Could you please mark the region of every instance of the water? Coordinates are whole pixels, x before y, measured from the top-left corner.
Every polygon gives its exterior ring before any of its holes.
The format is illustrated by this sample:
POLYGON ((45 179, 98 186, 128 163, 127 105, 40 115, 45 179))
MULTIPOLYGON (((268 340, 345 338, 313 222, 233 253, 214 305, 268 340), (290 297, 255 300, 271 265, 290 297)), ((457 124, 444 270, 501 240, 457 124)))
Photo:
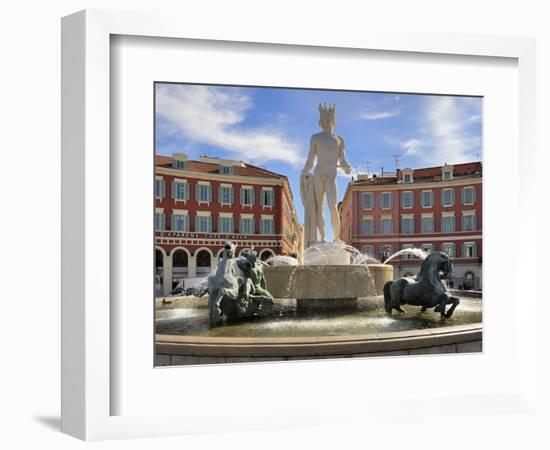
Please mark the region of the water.
POLYGON ((271 317, 244 322, 227 324, 211 329, 209 328, 208 317, 207 300, 187 301, 183 299, 168 305, 157 304, 156 313, 156 333, 173 335, 225 337, 313 337, 379 334, 388 332, 437 328, 482 322, 482 299, 461 297, 460 304, 451 319, 441 319, 440 314, 429 310, 422 313, 418 307, 403 304, 404 314, 393 313, 390 317, 383 309, 383 297, 370 297, 359 299, 357 308, 349 311, 297 313, 295 300, 277 300, 274 306, 274 311, 271 317))
POLYGON ((268 258, 266 262, 267 265, 278 266, 294 266, 298 265, 298 260, 295 258, 290 256, 282 255, 275 255, 275 256, 268 258))
POLYGON ((423 250, 419 248, 406 248, 408 249, 403 249, 396 252, 390 256, 385 260, 383 264, 385 264, 399 256, 407 254, 407 255, 411 255, 415 256, 421 260, 425 260, 428 255, 428 253, 423 250))
POLYGON ((355 247, 339 242, 327 243, 323 242, 319 242, 312 245, 305 250, 303 256, 303 265, 341 265, 379 263, 379 261, 359 252, 355 247))

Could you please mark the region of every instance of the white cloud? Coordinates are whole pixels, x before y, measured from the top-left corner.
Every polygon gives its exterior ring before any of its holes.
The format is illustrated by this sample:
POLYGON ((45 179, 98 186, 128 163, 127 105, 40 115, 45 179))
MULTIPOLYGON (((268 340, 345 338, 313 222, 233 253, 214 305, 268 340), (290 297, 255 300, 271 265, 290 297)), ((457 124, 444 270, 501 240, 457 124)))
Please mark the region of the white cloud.
POLYGON ((420 151, 422 147, 422 143, 423 142, 418 139, 412 138, 400 143, 400 146, 405 152, 404 156, 408 156, 417 155, 420 151))
POLYGON ((472 125, 481 121, 481 104, 478 99, 458 97, 442 97, 427 97, 419 119, 417 136, 395 142, 399 147, 405 151, 405 156, 414 156, 420 159, 424 164, 437 165, 447 162, 451 164, 471 161, 479 159, 481 154, 481 135, 471 129, 472 125))
POLYGON ((297 165, 303 161, 298 144, 287 139, 281 131, 271 127, 241 127, 248 113, 253 107, 252 100, 237 89, 231 90, 202 86, 178 85, 157 86, 156 99, 156 112, 173 126, 173 131, 184 135, 198 144, 206 144, 220 147, 233 153, 235 157, 246 161, 253 160, 258 163, 274 160, 286 161, 293 165, 297 165))
POLYGON ((400 114, 399 108, 394 110, 386 111, 367 111, 360 113, 360 118, 364 119, 365 120, 379 120, 394 117, 400 114))

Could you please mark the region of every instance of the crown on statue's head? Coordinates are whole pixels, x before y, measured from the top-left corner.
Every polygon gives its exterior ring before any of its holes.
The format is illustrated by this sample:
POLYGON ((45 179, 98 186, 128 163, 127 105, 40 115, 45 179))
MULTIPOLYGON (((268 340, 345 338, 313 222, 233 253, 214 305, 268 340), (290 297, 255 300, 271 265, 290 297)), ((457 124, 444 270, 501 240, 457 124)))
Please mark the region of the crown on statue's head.
POLYGON ((322 121, 325 120, 333 120, 335 117, 336 109, 335 104, 329 105, 331 104, 324 103, 324 105, 322 102, 319 106, 320 117, 322 121))

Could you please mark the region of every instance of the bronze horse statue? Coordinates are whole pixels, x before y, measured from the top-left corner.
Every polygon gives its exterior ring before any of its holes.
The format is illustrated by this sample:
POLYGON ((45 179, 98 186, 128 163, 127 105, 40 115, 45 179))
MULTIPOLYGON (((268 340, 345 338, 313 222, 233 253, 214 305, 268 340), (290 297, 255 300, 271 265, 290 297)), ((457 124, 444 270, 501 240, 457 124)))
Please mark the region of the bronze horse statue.
POLYGON ((443 252, 433 252, 426 257, 422 262, 420 272, 414 277, 403 277, 393 281, 388 281, 384 286, 384 296, 385 310, 390 315, 394 309, 400 312, 404 312, 400 305, 406 304, 418 306, 422 307, 421 311, 423 312, 430 308, 434 308, 434 311, 440 313, 442 317, 450 318, 454 312, 459 303, 459 298, 450 295, 441 280, 451 277, 453 267, 451 258, 443 252), (451 306, 447 312, 446 307, 449 303, 451 306))

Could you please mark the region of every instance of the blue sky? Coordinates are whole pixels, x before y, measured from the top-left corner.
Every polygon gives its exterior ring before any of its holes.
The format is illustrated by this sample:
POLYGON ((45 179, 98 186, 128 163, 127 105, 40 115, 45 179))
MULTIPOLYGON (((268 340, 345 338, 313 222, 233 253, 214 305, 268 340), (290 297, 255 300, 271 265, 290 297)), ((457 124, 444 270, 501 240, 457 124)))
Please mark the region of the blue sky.
MULTIPOLYGON (((399 168, 415 168, 482 160, 482 98, 476 97, 436 96, 428 95, 292 89, 190 85, 186 84, 156 84, 156 153, 168 156, 175 152, 185 152, 190 159, 198 159, 201 154, 249 162, 288 176, 299 216, 304 216, 299 194, 299 177, 308 153, 310 136, 320 131, 318 105, 323 102, 336 104, 336 132, 344 138, 347 158, 354 170, 350 176, 340 173, 338 177, 339 200, 341 200, 351 176, 368 171, 372 173, 395 170, 395 155, 400 155, 399 168)), ((328 219, 328 237, 333 236, 328 219)))

